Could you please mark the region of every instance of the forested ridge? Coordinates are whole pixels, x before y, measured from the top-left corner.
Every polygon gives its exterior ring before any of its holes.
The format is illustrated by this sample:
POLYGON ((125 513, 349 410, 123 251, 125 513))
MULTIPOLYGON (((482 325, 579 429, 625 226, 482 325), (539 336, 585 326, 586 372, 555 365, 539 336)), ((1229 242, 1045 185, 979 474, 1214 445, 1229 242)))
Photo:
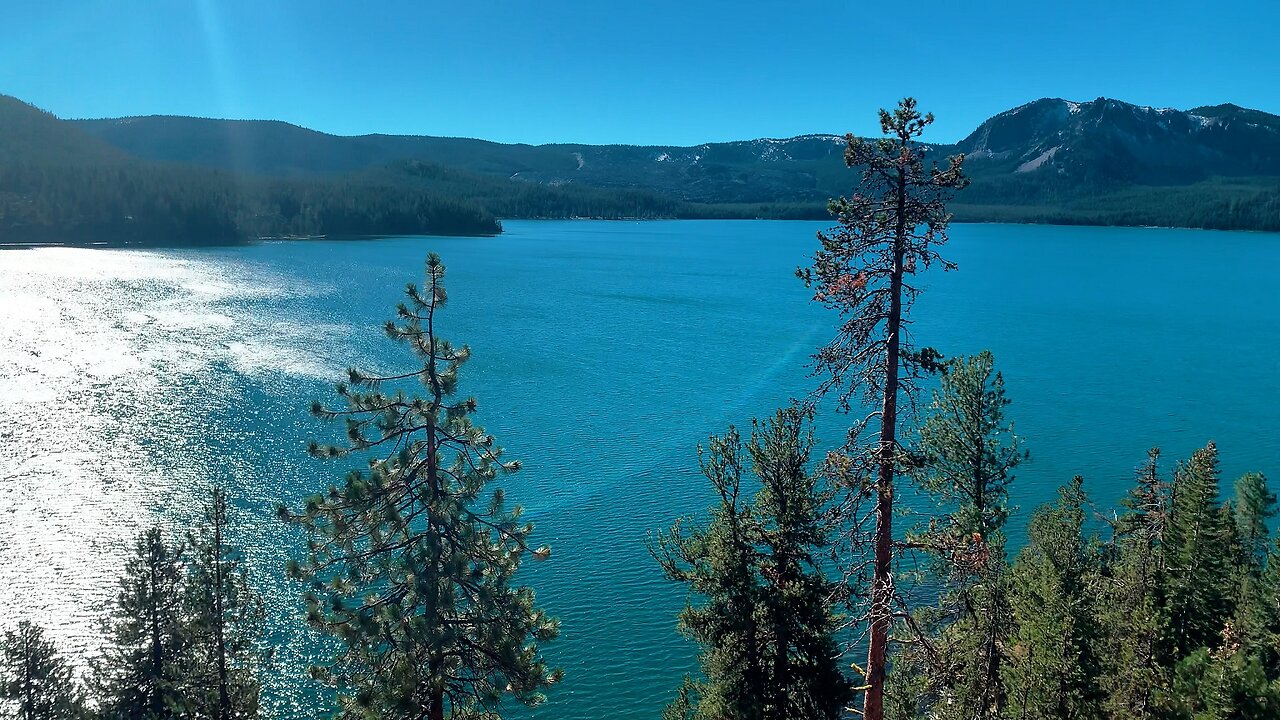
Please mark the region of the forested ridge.
MULTIPOLYGON (((493 234, 501 231, 500 218, 732 218, 820 219, 828 217, 827 198, 847 193, 848 176, 842 162, 843 138, 827 134, 691 146, 508 145, 470 139, 375 135, 342 138, 278 122, 159 117, 64 121, 9 96, 0 99, 0 243, 74 242, 187 244, 236 242, 261 237, 349 236, 407 234, 493 234)), ((950 206, 957 221, 1184 227, 1280 231, 1280 118, 1226 104, 1183 111, 1155 110, 1101 98, 1088 104, 1044 99, 993 117, 958 144, 929 146, 937 153, 967 153, 971 181, 950 206)))
POLYGON ((182 245, 234 242, 263 237, 332 235, 345 236, 389 234, 495 234, 502 228, 494 216, 478 204, 431 191, 352 178, 333 181, 292 181, 237 177, 217 171, 126 162, 121 164, 54 167, 16 164, 0 167, 0 242, 19 243, 49 242, 182 245))
POLYGON ((14 244, 53 242, 128 244, 194 244, 234 242, 263 236, 397 234, 492 234, 501 230, 495 217, 477 204, 454 196, 362 177, 283 180, 240 176, 213 169, 144 161, 128 156, 45 112, 5 96, 0 99, 0 125, 7 130, 0 140, 0 242, 14 244))
MULTIPOLYGON (((505 192, 522 195, 521 184, 569 192, 594 188, 596 200, 568 214, 603 217, 660 215, 668 217, 824 219, 828 198, 849 193, 849 177, 843 163, 844 137, 828 134, 679 146, 552 144, 507 144, 463 138, 373 135, 342 137, 278 122, 156 116, 71 122, 120 151, 140 157, 268 176, 297 177, 357 172, 409 161, 427 162, 487 177, 505 192), (614 191, 648 196, 642 213, 625 198, 601 207, 614 191)), ((1280 117, 1227 104, 1182 110, 1144 107, 1104 97, 1081 103, 1047 97, 998 114, 956 143, 928 143, 937 154, 966 154, 971 182, 952 206, 957 220, 1112 225, 1149 225, 1276 231, 1280 178, 1280 117)), ((504 206, 485 191, 478 199, 500 217, 560 217, 565 196, 547 195, 547 204, 504 206)))
POLYGON ((181 245, 237 242, 264 237, 403 235, 489 235, 502 232, 498 217, 566 217, 638 218, 683 216, 683 204, 640 190, 606 190, 584 187, 559 187, 511 181, 418 161, 403 161, 347 174, 269 177, 172 162, 150 162, 127 155, 50 114, 10 98, 0 97, 0 127, 8 131, 0 136, 0 243, 21 244, 48 242, 181 245))

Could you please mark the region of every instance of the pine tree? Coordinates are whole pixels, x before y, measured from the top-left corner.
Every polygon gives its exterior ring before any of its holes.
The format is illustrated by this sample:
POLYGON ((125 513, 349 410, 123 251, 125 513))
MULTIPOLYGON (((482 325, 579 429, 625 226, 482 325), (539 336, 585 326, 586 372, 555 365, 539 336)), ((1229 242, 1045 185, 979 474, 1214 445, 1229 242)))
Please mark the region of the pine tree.
POLYGON ((1155 697, 1167 683, 1167 659, 1162 652, 1161 638, 1168 621, 1163 589, 1167 581, 1164 536, 1170 510, 1170 488, 1159 472, 1159 448, 1148 451, 1148 461, 1139 469, 1135 486, 1124 501, 1126 512, 1117 519, 1114 546, 1102 584, 1099 617, 1104 629, 1106 708, 1110 716, 1139 719, 1156 717, 1155 697))
POLYGON ((1268 523, 1276 514, 1277 497, 1268 487, 1266 478, 1260 473, 1246 473, 1235 483, 1234 521, 1248 564, 1256 567, 1266 552, 1269 538, 1268 523))
POLYGON ((1102 691, 1097 682, 1100 672, 1097 648, 1099 634, 1092 586, 1097 574, 1096 556, 1083 534, 1085 498, 1080 477, 1061 489, 1059 501, 1032 514, 1028 544, 1021 552, 1012 571, 1012 606, 1017 626, 1003 677, 1008 695, 1006 717, 1022 720, 1083 720, 1101 717, 1102 691))
MULTIPOLYGON (((914 607, 907 619, 913 634, 903 638, 889 677, 886 717, 896 720, 916 720, 922 716, 937 720, 979 720, 1000 718, 1008 702, 1004 671, 1016 625, 1013 611, 1011 580, 1002 535, 996 535, 992 540, 955 548, 948 562, 954 562, 964 555, 964 565, 956 564, 958 572, 954 576, 930 575, 941 591, 936 605, 914 607)), ((926 563, 935 572, 947 563, 926 563)))
MULTIPOLYGON (((1170 626, 1173 647, 1190 647, 1220 622, 1220 638, 1191 651, 1176 665, 1172 689, 1163 695, 1168 716, 1201 719, 1274 718, 1280 711, 1280 546, 1268 552, 1267 520, 1275 514, 1275 498, 1259 473, 1248 473, 1236 483, 1235 502, 1220 505, 1213 516, 1217 526, 1203 521, 1202 541, 1193 547, 1191 519, 1211 515, 1203 503, 1185 503, 1180 533, 1185 549, 1182 556, 1200 561, 1183 565, 1193 577, 1171 581, 1181 616, 1196 625, 1189 633, 1170 626), (1218 583, 1207 588, 1200 583, 1218 583)), ((1211 444, 1188 464, 1183 482, 1192 498, 1216 489, 1216 455, 1211 444)))
POLYGON ((943 377, 920 431, 918 467, 915 472, 921 487, 953 511, 947 515, 947 534, 954 538, 990 538, 1001 532, 1008 516, 1008 487, 1013 479, 1012 471, 1027 457, 1020 441, 1004 418, 1004 409, 1011 401, 1005 396, 1003 376, 994 370, 994 358, 988 350, 970 358, 956 358, 947 363, 943 377))
POLYGON ((753 422, 753 433, 748 447, 753 471, 762 483, 752 511, 760 537, 758 545, 764 550, 759 571, 763 581, 762 606, 771 647, 766 661, 769 676, 767 709, 771 717, 814 720, 840 717, 852 692, 838 665, 839 652, 834 639, 836 621, 830 604, 835 590, 819 566, 817 555, 830 547, 824 512, 829 497, 807 466, 814 439, 805 426, 812 418, 811 411, 793 407, 780 410, 766 423, 753 422))
POLYGON ((984 351, 975 357, 949 360, 919 435, 918 465, 912 470, 919 485, 937 501, 945 513, 917 536, 920 545, 930 553, 931 580, 943 588, 937 607, 916 611, 916 625, 929 631, 932 638, 922 638, 895 663, 895 672, 914 673, 927 680, 917 686, 917 696, 933 717, 972 720, 998 717, 1006 702, 1001 675, 1004 652, 1013 623, 1009 599, 1003 527, 1008 516, 1008 486, 1013 480, 1012 472, 1027 456, 1003 413, 1008 403, 1001 374, 995 372, 992 354, 984 351))
POLYGON ((86 716, 83 700, 83 692, 69 664, 52 642, 45 638, 42 628, 23 619, 14 630, 6 631, 0 644, 0 716, 17 720, 77 720, 86 716))
POLYGON ((133 556, 127 561, 118 599, 106 624, 109 646, 96 665, 96 681, 102 718, 110 720, 158 720, 181 717, 188 712, 184 687, 189 655, 183 615, 183 548, 167 545, 159 528, 153 526, 137 537, 133 556))
POLYGON ((1261 474, 1249 473, 1236 482, 1235 518, 1239 536, 1242 540, 1243 555, 1238 597, 1233 625, 1245 646, 1259 658, 1262 666, 1271 670, 1271 679, 1280 679, 1280 533, 1273 539, 1267 536, 1266 520, 1275 515, 1275 499, 1261 474))
POLYGON ((190 644, 190 666, 186 673, 187 692, 191 717, 215 720, 235 720, 257 717, 260 685, 254 673, 260 657, 256 646, 265 614, 262 602, 249 585, 240 551, 227 544, 228 507, 226 491, 215 486, 210 492, 201 524, 188 536, 186 587, 187 609, 186 630, 190 644))
POLYGON ((1172 720, 1273 720, 1280 712, 1280 682, 1268 678, 1265 667, 1258 657, 1249 653, 1234 634, 1232 626, 1227 624, 1220 645, 1215 648, 1201 648, 1179 662, 1175 670, 1172 691, 1163 696, 1162 717, 1172 720))
POLYGON ((1219 472, 1216 446, 1211 442, 1204 448, 1194 452, 1189 462, 1175 471, 1170 515, 1166 532, 1168 573, 1168 618, 1166 643, 1172 658, 1179 659, 1202 647, 1215 647, 1234 608, 1233 596, 1236 578, 1233 571, 1231 539, 1233 527, 1219 502, 1219 472))
POLYGON ((740 434, 731 426, 725 436, 711 436, 705 455, 700 448, 700 467, 719 498, 705 526, 697 526, 683 518, 650 541, 650 551, 669 580, 685 584, 702 601, 689 603, 679 614, 680 631, 700 645, 703 681, 686 680, 675 703, 668 707, 667 716, 724 720, 753 720, 766 718, 766 641, 757 612, 763 592, 756 574, 759 562, 752 524, 751 504, 742 487, 743 457, 740 434))
POLYGON ((712 437, 700 466, 719 497, 706 525, 689 527, 682 519, 649 546, 668 579, 687 584, 692 594, 703 599, 689 603, 680 615, 680 629, 702 646, 703 681, 686 680, 665 719, 750 720, 785 717, 797 720, 826 720, 840 717, 852 692, 838 665, 839 651, 833 638, 837 620, 830 609, 834 588, 819 568, 815 554, 829 545, 822 515, 827 497, 807 467, 812 440, 805 428, 810 413, 795 407, 779 411, 766 423, 756 423, 747 449, 752 471, 762 486, 753 500, 744 497, 742 478, 744 458, 740 436, 732 426, 724 437, 712 437))
POLYGON ((1150 557, 1155 564, 1151 569, 1162 572, 1165 568, 1165 560, 1161 551, 1171 511, 1172 489, 1169 483, 1160 475, 1159 466, 1161 452, 1159 448, 1151 448, 1147 454, 1147 460, 1138 470, 1134 487, 1122 502, 1125 512, 1118 518, 1117 533, 1119 538, 1136 542, 1144 555, 1150 557))
POLYGON ((918 272, 942 260, 933 247, 945 243, 948 220, 945 203, 951 192, 968 184, 962 172, 963 156, 952 157, 944 169, 924 166, 928 148, 916 141, 934 117, 919 113, 914 99, 907 98, 892 112, 880 110, 881 130, 887 137, 868 142, 848 134, 845 164, 862 169, 860 183, 851 197, 832 201, 831 209, 839 224, 832 232, 818 234, 823 248, 815 255, 813 267, 797 271, 807 286, 818 286, 814 298, 840 313, 842 323, 836 337, 815 355, 817 369, 828 377, 819 392, 838 390, 843 408, 852 409, 851 400, 859 391, 868 405, 879 407, 866 422, 857 423, 849 432, 851 497, 873 497, 874 526, 869 538, 855 538, 854 545, 870 544, 870 604, 863 617, 870 631, 863 710, 866 720, 881 720, 890 628, 896 595, 893 581, 894 539, 892 524, 894 509, 894 480, 902 454, 897 435, 900 396, 913 397, 917 375, 933 368, 936 352, 914 350, 907 335, 910 309, 919 289, 910 279, 918 272), (871 420, 878 420, 870 446, 863 448, 865 430, 871 420))
POLYGON ((1247 628, 1265 667, 1272 669, 1273 679, 1280 680, 1280 532, 1276 537, 1268 554, 1264 568, 1257 584, 1257 592, 1251 605, 1253 611, 1250 615, 1251 622, 1247 628))
POLYGON ((503 461, 493 438, 471 422, 475 399, 455 399, 459 369, 471 355, 469 347, 456 347, 436 334, 437 311, 445 304, 444 266, 434 253, 426 262, 427 288, 407 287, 408 303, 398 306, 399 322, 387 322, 387 336, 410 347, 422 367, 399 375, 375 376, 352 369, 338 391, 346 409, 329 410, 316 403, 312 411, 321 418, 346 420, 346 446, 311 446, 312 455, 326 459, 368 453, 368 469, 350 471, 344 483, 308 500, 301 514, 281 508, 281 515, 311 532, 307 560, 290 565, 291 574, 310 582, 305 596, 309 624, 341 641, 345 649, 335 662, 313 672, 338 687, 341 718, 468 718, 495 717, 505 696, 527 705, 538 705, 562 673, 547 666, 537 644, 555 638, 559 624, 534 606, 534 590, 513 583, 522 557, 547 558, 550 549, 529 546, 532 525, 520 521, 520 507, 507 508, 502 488, 481 499, 485 489, 499 474, 517 471, 520 463, 503 461), (426 388, 426 397, 382 390, 385 385, 418 381, 426 388))

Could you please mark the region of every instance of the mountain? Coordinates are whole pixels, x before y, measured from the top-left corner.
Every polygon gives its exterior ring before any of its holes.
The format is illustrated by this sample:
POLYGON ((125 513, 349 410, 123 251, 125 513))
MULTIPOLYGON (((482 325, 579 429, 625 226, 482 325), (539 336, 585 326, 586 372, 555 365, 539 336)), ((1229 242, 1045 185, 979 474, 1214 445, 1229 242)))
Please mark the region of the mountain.
POLYGON ((966 154, 966 168, 974 180, 952 206, 958 218, 1003 221, 1119 225, 1151 225, 1280 231, 1280 117, 1230 104, 1181 110, 1140 106, 1107 98, 1081 103, 1058 99, 1042 99, 993 116, 953 148, 966 154))
MULTIPOLYGON (((456 189, 474 184, 465 177, 425 178, 415 183, 367 175, 289 180, 244 176, 192 165, 150 162, 133 156, 44 111, 11 97, 0 95, 0 246, 49 243, 162 244, 197 244, 234 242, 266 235, 365 234, 491 234, 502 230, 494 215, 456 189)), ((483 178, 480 187, 493 182, 483 178)))
POLYGON ((7 165, 34 163, 57 166, 76 165, 88 163, 111 164, 125 162, 129 156, 111 144, 58 119, 52 114, 10 96, 0 95, 0 164, 7 165))
MULTIPOLYGON (((1270 210, 1280 185, 1280 117, 1228 104, 1184 111, 1146 107, 1104 98, 1085 103, 1044 98, 996 115, 958 143, 935 145, 935 157, 964 151, 973 184, 956 199, 960 219, 1119 224, 1166 224, 1233 228, 1280 229, 1280 220, 1270 210)), ((374 135, 351 137, 329 135, 279 122, 214 120, 171 116, 73 121, 83 131, 137 157, 271 176, 313 176, 381 168, 392 162, 418 161, 541 186, 648 192, 685 204, 676 215, 734 216, 777 215, 823 217, 827 198, 848 192, 856 177, 843 165, 843 137, 828 134, 682 146, 552 144, 535 146, 459 138, 374 135)))
POLYGON ((468 171, 546 185, 580 184, 598 188, 651 190, 682 201, 702 203, 824 203, 833 193, 828 181, 838 177, 849 180, 842 163, 844 139, 829 135, 705 144, 693 147, 562 144, 537 145, 505 144, 465 138, 378 135, 336 136, 276 121, 217 120, 181 117, 152 116, 148 117, 71 121, 79 128, 136 157, 270 176, 300 176, 365 170, 404 160, 421 160, 468 171))
POLYGON ((1183 111, 1134 105, 1101 97, 1091 102, 1079 103, 1058 99, 1041 99, 990 118, 955 147, 989 174, 1057 174, 1078 183, 1175 185, 1192 183, 1215 176, 1280 176, 1280 117, 1228 104, 1183 111))
MULTIPOLYGON (((230 236, 497 231, 493 217, 732 217, 826 218, 826 199, 849 192, 858 176, 843 165, 844 138, 828 134, 683 146, 506 144, 474 139, 392 135, 336 136, 286 123, 159 116, 65 121, 11 98, 0 96, 0 239, 57 226, 56 237, 131 237, 148 217, 153 238, 194 233, 216 239, 230 236), (76 195, 92 186, 92 202, 76 195), (195 219, 173 222, 183 212, 195 219)), ((1280 231, 1280 117, 1230 104, 1181 110, 1148 108, 1101 97, 1088 103, 1046 98, 997 114, 957 143, 932 145, 933 158, 964 151, 972 183, 951 204, 958 220, 1199 227, 1280 231)))
POLYGON ((65 121, 14 98, 0 95, 0 246, 39 243, 181 244, 228 243, 266 236, 430 234, 486 235, 502 232, 498 217, 549 218, 587 217, 610 218, 785 216, 788 209, 695 205, 646 189, 513 179, 492 169, 505 163, 545 173, 555 171, 558 152, 464 140, 380 136, 358 139, 336 137, 279 122, 236 122, 179 118, 145 118, 95 123, 65 121), (458 168, 413 158, 423 155, 458 160, 458 168))

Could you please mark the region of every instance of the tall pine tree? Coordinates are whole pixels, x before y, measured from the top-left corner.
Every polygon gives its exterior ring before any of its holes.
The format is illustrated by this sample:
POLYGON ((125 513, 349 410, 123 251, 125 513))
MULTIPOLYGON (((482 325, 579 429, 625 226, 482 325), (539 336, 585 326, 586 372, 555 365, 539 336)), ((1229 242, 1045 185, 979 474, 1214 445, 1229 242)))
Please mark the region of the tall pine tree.
POLYGON ((837 624, 831 605, 836 591, 819 566, 820 557, 829 547, 828 529, 825 516, 828 494, 808 467, 813 438, 806 424, 812 419, 811 411, 793 407, 780 410, 764 424, 755 420, 748 448, 753 472, 761 483, 753 508, 761 548, 760 573, 763 582, 762 605, 770 646, 766 663, 769 674, 767 709, 772 717, 817 720, 840 717, 852 691, 838 664, 840 653, 833 636, 837 624))
POLYGON ((182 548, 169 545, 158 527, 152 527, 137 537, 133 556, 127 560, 117 601, 106 624, 109 645, 95 667, 99 712, 103 720, 160 720, 182 717, 189 712, 185 694, 188 651, 184 612, 182 548))
POLYGON ((1003 411, 1009 404, 1001 374, 995 371, 990 351, 975 356, 950 360, 921 429, 914 474, 920 487, 935 499, 943 514, 917 535, 918 544, 930 554, 931 581, 942 589, 937 607, 916 609, 916 624, 931 637, 921 637, 895 661, 895 673, 917 675, 912 695, 897 704, 914 708, 922 706, 931 717, 976 720, 999 717, 1006 703, 1001 670, 1013 622, 1010 604, 1003 528, 1008 516, 1008 488, 1013 479, 1013 471, 1027 456, 1003 411))
POLYGON ((210 490, 200 524, 188 536, 186 585, 187 605, 186 627, 190 657, 186 678, 189 709, 192 717, 213 720, 238 720, 258 717, 260 683, 255 674, 260 659, 257 644, 265 614, 262 602, 251 587, 243 567, 242 554, 228 542, 228 505, 226 492, 218 486, 210 490))
POLYGON ((1058 502, 1035 511, 1031 521, 1028 545, 1021 551, 1012 572, 1012 605, 1017 628, 1004 669, 1004 680, 1008 698, 1006 716, 1023 720, 1089 720, 1102 717, 1102 690, 1096 681, 1100 671, 1098 652, 1099 635, 1093 586, 1098 572, 1096 554, 1083 533, 1086 499, 1079 476, 1060 490, 1058 502))
POLYGON ((1219 643, 1226 622, 1234 612, 1233 528, 1230 515, 1225 514, 1219 500, 1220 491, 1217 448, 1211 441, 1205 448, 1195 451, 1189 461, 1175 472, 1170 516, 1166 532, 1168 576, 1167 600, 1169 613, 1166 637, 1168 651, 1175 659, 1184 657, 1198 649, 1215 647, 1219 643))
POLYGON ((794 407, 781 410, 765 423, 756 423, 746 451, 760 488, 753 498, 746 497, 743 482, 744 458, 740 436, 732 427, 724 437, 712 437, 701 467, 719 497, 706 525, 689 527, 683 520, 657 536, 650 548, 669 579, 687 584, 695 599, 680 613, 680 629, 702 646, 703 680, 687 680, 665 717, 707 720, 761 720, 784 717, 799 720, 827 720, 840 717, 852 690, 840 670, 838 648, 833 637, 837 620, 830 607, 835 589, 819 569, 817 554, 829 546, 823 515, 827 496, 807 467, 812 440, 806 428, 809 412, 794 407))
POLYGON ((345 420, 347 441, 343 447, 312 445, 311 454, 323 458, 369 455, 367 470, 351 470, 344 483, 308 500, 300 514, 281 508, 281 514, 311 533, 306 561, 290 565, 292 574, 308 581, 307 618, 312 626, 339 639, 345 648, 336 662, 315 672, 338 687, 341 718, 455 720, 496 717, 504 697, 532 706, 544 700, 543 690, 559 679, 561 672, 548 667, 537 644, 556 637, 559 624, 534 605, 534 590, 514 583, 522 557, 546 558, 550 549, 530 547, 531 525, 520 520, 520 507, 507 508, 503 489, 485 490, 500 474, 516 471, 520 463, 503 460, 494 439, 469 419, 478 406, 473 398, 456 398, 459 369, 471 355, 468 347, 456 347, 437 334, 437 313, 446 304, 443 263, 432 253, 426 262, 426 286, 421 290, 410 283, 396 321, 386 323, 387 336, 410 347, 422 366, 403 373, 381 376, 350 369, 347 382, 337 387, 346 408, 326 409, 316 402, 312 411, 321 418, 345 420), (383 388, 412 381, 422 384, 425 397, 383 388))
POLYGON ((911 277, 941 259, 934 248, 945 242, 948 221, 945 203, 951 192, 968 184, 962 172, 963 155, 951 158, 945 168, 926 167, 927 148, 917 140, 934 118, 917 111, 915 99, 907 98, 892 112, 880 110, 881 131, 888 137, 867 141, 847 135, 846 165, 861 169, 860 183, 851 196, 830 203, 839 225, 831 232, 818 234, 822 247, 814 257, 814 266, 797 271, 807 286, 816 286, 815 299, 839 312, 842 321, 836 337, 816 353, 817 370, 827 375, 820 392, 838 391, 843 407, 850 409, 857 394, 876 411, 849 430, 847 476, 853 485, 851 497, 873 499, 871 536, 854 538, 855 551, 869 545, 870 562, 854 561, 870 570, 869 604, 861 614, 870 631, 863 711, 866 720, 881 720, 890 630, 897 602, 893 578, 894 549, 894 482, 903 453, 898 439, 900 399, 912 397, 915 377, 933 367, 934 352, 914 350, 909 340, 910 308, 920 290, 911 277))
POLYGON ((70 665, 38 625, 23 619, 14 630, 6 631, 0 641, 0 717, 16 720, 76 720, 87 717, 83 699, 83 691, 70 665))
POLYGON ((1113 546, 1109 553, 1108 572, 1103 574, 1100 590, 1099 618, 1104 630, 1104 687, 1107 693, 1105 708, 1111 716, 1138 719, 1158 717, 1154 699, 1168 681, 1167 659, 1162 651, 1161 638, 1168 621, 1164 590, 1168 578, 1164 541, 1170 510, 1170 487, 1159 471, 1159 448, 1149 450, 1147 460, 1138 470, 1135 485, 1124 501, 1125 512, 1116 519, 1113 546))

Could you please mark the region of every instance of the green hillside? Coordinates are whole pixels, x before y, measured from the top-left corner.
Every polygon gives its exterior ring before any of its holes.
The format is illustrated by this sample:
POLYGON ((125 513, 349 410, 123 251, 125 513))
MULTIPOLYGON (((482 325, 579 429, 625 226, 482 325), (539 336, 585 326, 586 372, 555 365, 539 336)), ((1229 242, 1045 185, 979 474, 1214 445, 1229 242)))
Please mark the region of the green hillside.
MULTIPOLYGON (((826 200, 847 192, 855 177, 843 163, 844 139, 830 134, 684 146, 550 144, 537 146, 458 138, 374 135, 354 137, 334 136, 279 122, 218 120, 172 117, 74 121, 79 128, 121 150, 143 158, 272 177, 324 177, 357 171, 390 177, 410 166, 414 184, 422 184, 421 168, 437 166, 431 182, 441 183, 445 171, 468 174, 464 183, 444 182, 501 217, 625 216, 826 218, 826 200)), ((1152 108, 1101 98, 1087 103, 1045 98, 994 116, 958 143, 931 147, 934 158, 965 151, 972 184, 957 197, 957 220, 1177 226, 1273 230, 1280 224, 1274 209, 1280 186, 1280 117, 1228 104, 1184 111, 1152 108)))
MULTIPOLYGON (((756 218, 827 219, 826 200, 846 193, 857 175, 843 165, 844 139, 830 134, 677 147, 561 144, 534 146, 458 138, 376 135, 339 137, 280 122, 161 117, 64 121, 12 97, 0 98, 0 242, 204 243, 237 241, 265 236, 420 234, 490 234, 501 231, 496 218, 756 218)), ((972 184, 958 195, 954 208, 957 220, 1075 224, 1152 225, 1280 231, 1280 117, 1227 104, 1185 111, 1145 108, 1103 98, 1086 104, 1047 98, 998 114, 957 144, 929 147, 935 159, 963 151, 972 184)))
POLYGON ((13 97, 0 94, 0 164, 7 166, 19 164, 38 164, 46 166, 58 166, 92 164, 117 164, 127 160, 130 156, 110 144, 77 127, 61 121, 53 115, 13 97))

